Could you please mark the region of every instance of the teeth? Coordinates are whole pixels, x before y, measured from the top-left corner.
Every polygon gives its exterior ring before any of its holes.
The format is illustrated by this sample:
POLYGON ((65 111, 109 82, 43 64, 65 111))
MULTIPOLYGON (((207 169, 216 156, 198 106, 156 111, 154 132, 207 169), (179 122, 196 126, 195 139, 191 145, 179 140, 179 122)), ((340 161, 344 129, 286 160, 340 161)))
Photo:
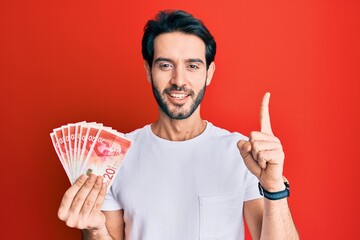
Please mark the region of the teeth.
POLYGON ((185 98, 186 96, 186 94, 171 94, 171 97, 179 99, 181 98, 185 98))

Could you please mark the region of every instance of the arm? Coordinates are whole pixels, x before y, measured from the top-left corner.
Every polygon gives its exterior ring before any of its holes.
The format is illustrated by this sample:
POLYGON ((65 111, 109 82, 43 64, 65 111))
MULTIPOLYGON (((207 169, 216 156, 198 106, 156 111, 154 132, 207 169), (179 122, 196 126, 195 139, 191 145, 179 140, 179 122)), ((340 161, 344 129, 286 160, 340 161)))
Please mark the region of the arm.
MULTIPOLYGON (((271 127, 268 107, 270 94, 265 93, 260 110, 260 118, 261 132, 251 132, 248 142, 242 140, 238 142, 238 147, 243 158, 244 162, 247 167, 259 180, 261 186, 270 192, 276 192, 284 190, 283 175, 284 153, 279 139, 273 135, 271 127)), ((297 231, 292 218, 288 204, 287 199, 271 200, 265 198, 262 200, 255 200, 244 203, 244 215, 250 231, 254 239, 299 239, 297 231)))
POLYGON ((244 203, 244 217, 252 237, 252 239, 299 239, 287 202, 287 199, 283 199, 274 201, 266 199, 256 199, 244 203))
POLYGON ((106 239, 119 240, 123 240, 124 238, 124 225, 123 214, 123 210, 118 210, 116 211, 103 211, 104 216, 105 214, 106 221, 105 226, 107 227, 103 230, 97 231, 82 230, 83 235, 83 240, 92 239, 106 239))
POLYGON ((272 200, 264 199, 264 214, 261 234, 262 238, 260 239, 287 239, 292 240, 299 239, 299 237, 291 215, 291 213, 288 205, 287 198, 279 200, 274 201, 272 200))
POLYGON ((243 213, 244 215, 245 221, 252 237, 255 240, 260 239, 261 234, 262 224, 264 209, 264 202, 262 198, 258 199, 257 199, 244 202, 244 209, 243 213))
POLYGON ((102 176, 89 175, 91 176, 81 175, 76 181, 65 193, 61 202, 58 212, 58 218, 65 222, 67 226, 84 230, 83 231, 83 239, 94 240, 98 239, 105 240, 123 240, 123 219, 122 211, 114 211, 103 213, 101 210, 102 205, 105 198, 107 187, 103 182, 102 176), (119 226, 119 230, 115 228, 119 226))

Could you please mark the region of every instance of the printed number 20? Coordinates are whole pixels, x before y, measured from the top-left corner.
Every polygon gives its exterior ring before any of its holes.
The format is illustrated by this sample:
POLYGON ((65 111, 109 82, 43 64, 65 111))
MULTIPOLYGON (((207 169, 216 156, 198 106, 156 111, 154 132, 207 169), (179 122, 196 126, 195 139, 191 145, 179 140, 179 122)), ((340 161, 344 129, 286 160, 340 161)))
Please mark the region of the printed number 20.
POLYGON ((110 180, 112 180, 112 179, 115 173, 115 170, 111 168, 107 168, 105 171, 106 172, 103 176, 105 179, 106 177, 110 180))

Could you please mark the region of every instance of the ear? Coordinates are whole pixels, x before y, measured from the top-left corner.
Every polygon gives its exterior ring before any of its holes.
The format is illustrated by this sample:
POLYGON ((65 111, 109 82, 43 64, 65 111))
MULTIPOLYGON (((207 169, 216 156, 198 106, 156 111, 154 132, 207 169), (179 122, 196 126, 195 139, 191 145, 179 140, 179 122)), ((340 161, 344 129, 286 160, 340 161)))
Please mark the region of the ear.
POLYGON ((146 76, 149 83, 151 83, 151 69, 147 61, 145 59, 144 62, 144 67, 146 72, 146 76))
POLYGON ((215 64, 213 61, 209 66, 208 70, 207 71, 207 77, 206 86, 210 85, 213 75, 215 71, 215 64))

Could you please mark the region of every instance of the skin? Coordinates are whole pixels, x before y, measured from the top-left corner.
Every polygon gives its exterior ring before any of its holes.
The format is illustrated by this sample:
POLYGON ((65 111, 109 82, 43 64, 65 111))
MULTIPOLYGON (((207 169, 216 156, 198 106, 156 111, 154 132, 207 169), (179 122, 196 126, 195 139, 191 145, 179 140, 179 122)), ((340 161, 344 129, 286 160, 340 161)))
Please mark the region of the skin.
MULTIPOLYGON (((205 58, 205 46, 201 39, 193 35, 174 32, 162 34, 155 38, 154 45, 154 58, 151 69, 145 60, 144 64, 148 81, 152 86, 156 100, 165 106, 159 108, 159 117, 151 126, 153 133, 164 139, 175 141, 183 141, 196 137, 205 130, 206 123, 200 116, 200 105, 196 108, 196 103, 205 87, 210 84, 215 70, 215 64, 211 63, 207 69, 205 58)), ((102 177, 82 175, 65 193, 57 215, 70 227, 84 229, 83 239, 124 239, 125 230, 122 210, 116 211, 100 211, 106 191, 106 186, 102 182, 102 177)), ((266 92, 260 107, 260 131, 250 132, 249 141, 239 141, 237 145, 247 167, 259 180, 262 186, 269 191, 279 191, 284 189, 283 178, 282 174, 284 161, 284 155, 280 141, 272 133, 268 106, 270 94, 266 92)), ((253 239, 299 239, 288 205, 287 198, 275 201, 264 199, 258 199, 244 202, 244 217, 253 239)))
MULTIPOLYGON (((277 192, 285 189, 284 184, 283 172, 284 156, 283 148, 279 139, 273 135, 270 121, 269 108, 270 93, 265 93, 260 108, 260 131, 254 131, 250 133, 249 141, 239 141, 237 145, 242 156, 245 164, 250 171, 258 178, 261 185, 270 192, 277 192)), ((291 215, 287 200, 287 198, 275 201, 264 198, 260 200, 255 200, 244 203, 244 215, 253 239, 300 239, 291 215), (252 211, 257 213, 253 215, 252 211)))
MULTIPOLYGON (((207 71, 205 56, 205 46, 201 39, 193 35, 187 35, 180 33, 169 33, 162 34, 155 39, 154 46, 154 58, 152 68, 145 61, 144 65, 148 81, 161 93, 161 98, 168 107, 169 111, 174 115, 188 115, 196 101, 196 99, 203 88, 211 83, 212 77, 215 70, 215 64, 211 63, 207 71), (174 85, 184 88, 178 91, 174 90, 167 93, 166 90, 174 85), (178 98, 172 96, 177 94, 186 96, 178 98)), ((200 117, 200 106, 198 106, 190 116, 182 120, 174 119, 159 108, 159 117, 157 121, 152 124, 152 130, 158 136, 165 139, 176 141, 184 141, 196 137, 204 131, 206 124, 200 117)))

